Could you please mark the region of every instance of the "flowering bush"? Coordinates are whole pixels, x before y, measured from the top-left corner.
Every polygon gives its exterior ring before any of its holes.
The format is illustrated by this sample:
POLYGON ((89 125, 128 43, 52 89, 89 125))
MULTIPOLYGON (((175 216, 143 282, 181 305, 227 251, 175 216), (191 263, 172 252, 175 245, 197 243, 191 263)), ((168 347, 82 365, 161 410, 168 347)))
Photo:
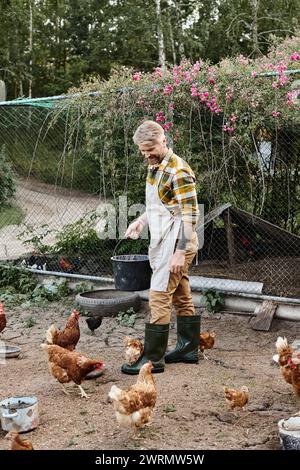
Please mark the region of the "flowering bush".
MULTIPOLYGON (((145 168, 132 141, 133 130, 145 119, 153 119, 162 125, 176 153, 190 162, 197 175, 199 200, 205 203, 207 209, 220 203, 229 201, 243 208, 263 215, 271 221, 296 231, 297 223, 294 212, 297 196, 296 181, 291 183, 287 196, 287 180, 297 174, 299 163, 297 159, 299 142, 296 125, 300 124, 299 108, 295 101, 295 92, 291 91, 291 83, 295 77, 292 71, 300 68, 300 34, 273 46, 268 55, 254 60, 241 56, 231 59, 225 59, 215 66, 200 60, 193 64, 186 60, 165 71, 158 67, 150 74, 123 68, 116 70, 108 81, 93 80, 82 85, 79 91, 84 92, 79 98, 74 98, 73 103, 79 105, 86 136, 86 145, 99 164, 99 192, 104 196, 116 196, 124 192, 129 193, 131 202, 143 202, 145 168), (272 148, 270 155, 265 156, 261 150, 262 142, 271 142, 272 148), (85 92, 97 91, 97 96, 88 96, 85 92), (275 191, 280 191, 281 196, 274 199, 275 191), (288 142, 285 130, 289 129, 288 142), (276 208, 272 207, 276 199, 276 208)), ((78 114, 76 110, 73 123, 77 125, 78 114)))

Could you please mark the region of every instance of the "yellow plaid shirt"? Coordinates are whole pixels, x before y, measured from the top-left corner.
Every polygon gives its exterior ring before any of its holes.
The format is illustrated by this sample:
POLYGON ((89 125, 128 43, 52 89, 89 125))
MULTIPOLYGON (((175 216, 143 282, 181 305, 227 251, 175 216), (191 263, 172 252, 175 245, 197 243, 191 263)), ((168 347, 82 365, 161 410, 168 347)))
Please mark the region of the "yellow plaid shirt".
POLYGON ((172 212, 178 205, 184 222, 192 223, 193 227, 196 227, 199 215, 199 211, 197 199, 195 180, 195 176, 189 165, 182 159, 173 153, 172 149, 170 149, 159 165, 149 166, 147 177, 147 182, 151 184, 157 184, 160 177, 158 189, 159 195, 162 202, 172 214, 172 212))

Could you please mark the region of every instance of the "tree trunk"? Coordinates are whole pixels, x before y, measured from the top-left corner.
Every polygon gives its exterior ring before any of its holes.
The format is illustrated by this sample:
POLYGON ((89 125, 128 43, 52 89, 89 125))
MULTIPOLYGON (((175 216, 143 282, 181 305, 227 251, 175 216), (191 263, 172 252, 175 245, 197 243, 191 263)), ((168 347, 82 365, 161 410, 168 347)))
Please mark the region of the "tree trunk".
POLYGON ((179 28, 180 33, 178 37, 179 55, 181 60, 183 59, 185 55, 185 51, 183 41, 182 43, 183 34, 182 19, 182 15, 181 11, 180 6, 176 0, 175 2, 175 6, 177 21, 179 28))
POLYGON ((159 64, 164 71, 166 68, 166 60, 164 43, 164 39, 162 26, 161 15, 161 4, 160 0, 156 0, 156 9, 157 23, 158 43, 158 52, 159 64))
POLYGON ((259 0, 251 0, 252 16, 252 22, 251 26, 252 32, 253 52, 253 55, 261 55, 261 52, 259 48, 258 37, 258 18, 259 0))
POLYGON ((173 32, 173 28, 171 20, 170 14, 168 11, 168 21, 170 36, 171 48, 172 50, 173 64, 174 66, 177 62, 176 51, 175 45, 173 32))
POLYGON ((29 81, 29 89, 28 94, 29 98, 32 98, 32 68, 33 62, 32 58, 33 50, 33 15, 32 0, 29 0, 29 54, 30 58, 29 63, 29 72, 30 76, 29 81))

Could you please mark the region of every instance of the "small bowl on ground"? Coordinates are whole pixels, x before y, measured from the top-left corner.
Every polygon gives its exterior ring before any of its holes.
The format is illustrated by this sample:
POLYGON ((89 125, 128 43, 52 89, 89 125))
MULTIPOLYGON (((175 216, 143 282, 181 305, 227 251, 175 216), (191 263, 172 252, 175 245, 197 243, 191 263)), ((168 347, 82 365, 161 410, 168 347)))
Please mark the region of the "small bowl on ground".
POLYGON ((20 433, 29 431, 36 428, 39 424, 38 405, 38 399, 34 396, 18 396, 5 399, 0 402, 0 412, 1 426, 3 430, 8 432, 13 430, 20 433))
POLYGON ((4 359, 19 357, 17 356, 19 356, 21 352, 21 348, 17 346, 10 345, 4 344, 0 344, 0 361, 2 357, 4 359))
POLYGON ((106 369, 107 368, 105 368, 100 371, 99 370, 95 370, 89 373, 85 376, 85 380, 90 380, 95 379, 101 376, 102 376, 106 369))
POLYGON ((284 450, 300 450, 300 416, 293 416, 287 419, 282 419, 278 422, 279 434, 281 443, 284 450))

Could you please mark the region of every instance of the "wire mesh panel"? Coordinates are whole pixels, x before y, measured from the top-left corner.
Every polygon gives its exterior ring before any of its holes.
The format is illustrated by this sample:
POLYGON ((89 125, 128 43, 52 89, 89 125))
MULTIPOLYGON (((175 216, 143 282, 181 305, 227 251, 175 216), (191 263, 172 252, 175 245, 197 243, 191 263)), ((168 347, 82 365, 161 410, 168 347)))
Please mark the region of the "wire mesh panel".
MULTIPOLYGON (((64 104, 58 108, 47 102, 28 105, 0 106, 0 171, 6 165, 5 175, 13 171, 13 182, 5 181, 14 196, 2 201, 0 216, 0 261, 12 260, 16 263, 48 270, 97 276, 112 274, 111 256, 118 240, 123 237, 128 222, 140 213, 141 208, 136 206, 144 201, 145 167, 132 143, 132 132, 143 115, 131 117, 129 104, 127 113, 114 115, 113 125, 99 128, 96 117, 100 112, 95 103, 96 99, 91 98, 87 111, 78 106, 64 104), (112 220, 116 227, 107 237, 100 237, 96 228, 103 217, 112 220)), ((222 115, 209 116, 205 111, 190 109, 177 114, 177 119, 191 124, 189 128, 182 127, 181 132, 189 134, 190 149, 181 145, 180 135, 174 134, 174 150, 190 163, 196 174, 198 185, 198 199, 205 209, 204 243, 199 252, 198 260, 191 272, 202 276, 263 282, 263 293, 295 297, 300 295, 299 169, 300 157, 300 127, 289 123, 279 128, 265 125, 254 131, 250 129, 244 146, 225 133, 222 115)), ((148 239, 121 242, 117 254, 147 253, 148 239)), ((118 96, 121 111, 125 99, 129 101, 137 98, 128 93, 118 96)))

